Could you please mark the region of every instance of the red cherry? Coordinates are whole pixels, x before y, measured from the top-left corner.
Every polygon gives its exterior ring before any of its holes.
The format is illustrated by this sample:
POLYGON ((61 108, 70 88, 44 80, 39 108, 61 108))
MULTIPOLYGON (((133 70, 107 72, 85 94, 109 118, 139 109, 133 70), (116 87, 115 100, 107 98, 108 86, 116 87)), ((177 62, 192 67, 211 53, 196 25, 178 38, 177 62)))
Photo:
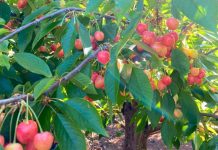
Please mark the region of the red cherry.
POLYGON ((76 49, 81 50, 83 49, 82 43, 80 39, 76 39, 74 45, 76 49))
POLYGON ((150 83, 153 91, 154 90, 157 88, 155 83, 154 80, 150 79, 150 83))
POLYGON ((34 147, 38 150, 50 150, 50 149, 52 146, 54 139, 53 135, 51 134, 53 133, 47 132, 44 132, 36 134, 33 140, 34 147))
POLYGON ((0 135, 0 145, 4 146, 5 142, 4 136, 2 135, 0 135))
POLYGON ((91 79, 93 83, 94 83, 96 79, 99 75, 97 72, 93 72, 91 76, 91 79))
POLYGON ((163 36, 162 40, 162 44, 169 47, 173 47, 175 43, 175 40, 173 36, 169 35, 164 35, 166 36, 163 36))
POLYGON ((165 118, 162 116, 161 117, 159 121, 162 123, 163 122, 165 118))
POLYGON ((202 67, 199 71, 198 79, 199 78, 204 78, 206 74, 206 72, 202 67))
POLYGON ((12 29, 13 25, 14 25, 14 21, 12 20, 11 20, 3 27, 6 29, 10 29, 8 30, 12 29))
POLYGON ((60 43, 56 43, 58 44, 52 44, 50 47, 52 51, 55 51, 61 46, 60 43))
POLYGON ((138 23, 137 27, 136 28, 137 33, 141 35, 143 34, 143 32, 148 30, 148 25, 143 23, 138 23))
POLYGON ((193 75, 189 74, 188 75, 188 83, 189 85, 193 85, 195 82, 195 77, 193 75))
POLYGON ((64 57, 64 53, 63 49, 59 51, 58 54, 58 58, 63 58, 64 57))
POLYGON ((116 43, 120 40, 120 34, 117 34, 114 39, 113 41, 116 43))
POLYGON ((156 37, 156 42, 162 42, 162 40, 163 36, 160 36, 156 37))
POLYGON ((167 86, 169 86, 170 85, 172 81, 171 77, 166 75, 167 76, 163 76, 161 80, 162 80, 163 83, 167 86))
POLYGON ((137 47, 138 52, 141 52, 145 50, 141 47, 137 45, 136 47, 137 47))
POLYGON ((95 87, 98 89, 104 89, 104 77, 103 77, 100 75, 96 78, 95 83, 95 87))
POLYGON ((90 36, 90 40, 92 45, 93 50, 95 50, 97 48, 97 44, 95 38, 92 36, 90 36))
POLYGON ((100 31, 96 31, 94 34, 94 39, 95 37, 96 41, 103 41, 104 39, 104 33, 100 31))
POLYGON ((155 42, 155 43, 151 45, 151 48, 161 57, 165 57, 167 53, 167 47, 162 44, 158 42, 155 42))
POLYGON ((194 82, 195 80, 195 83, 199 85, 202 84, 202 80, 203 82, 202 78, 195 77, 194 82))
POLYGON ((25 121, 20 123, 19 124, 16 129, 16 136, 19 142, 23 144, 26 144, 31 141, 38 132, 38 127, 36 122, 32 120, 28 120, 28 122, 25 121))
POLYGON ((30 142, 26 145, 25 150, 37 150, 34 146, 33 141, 30 142))
POLYGON ((167 87, 166 86, 162 81, 161 79, 158 83, 158 90, 162 91, 163 90, 167 87))
POLYGON ((104 50, 99 52, 98 51, 97 58, 100 63, 105 65, 106 64, 110 61, 110 53, 108 51, 104 50))
POLYGON ((145 31, 144 33, 143 31, 142 37, 142 41, 146 44, 151 45, 155 42, 156 38, 156 36, 154 32, 149 31, 145 31))
POLYGON ((174 37, 176 43, 177 40, 178 42, 179 37, 177 32, 171 31, 173 32, 171 32, 167 35, 170 35, 174 37))
POLYGON ((87 96, 85 96, 84 99, 90 102, 93 102, 93 99, 87 96))
POLYGON ((28 2, 28 0, 18 0, 17 5, 18 8, 21 9, 25 8, 28 2))
POLYGON ((47 52, 47 50, 46 46, 40 46, 38 50, 40 51, 38 52, 47 52))
POLYGON ((4 150, 23 150, 23 148, 21 144, 17 143, 9 143, 9 144, 5 146, 4 150))
POLYGON ((196 77, 197 76, 199 75, 200 71, 200 69, 195 67, 191 67, 190 71, 191 75, 196 77))
POLYGON ((170 18, 168 18, 166 22, 166 24, 169 30, 176 30, 177 29, 179 25, 179 21, 176 19, 172 17, 170 18))

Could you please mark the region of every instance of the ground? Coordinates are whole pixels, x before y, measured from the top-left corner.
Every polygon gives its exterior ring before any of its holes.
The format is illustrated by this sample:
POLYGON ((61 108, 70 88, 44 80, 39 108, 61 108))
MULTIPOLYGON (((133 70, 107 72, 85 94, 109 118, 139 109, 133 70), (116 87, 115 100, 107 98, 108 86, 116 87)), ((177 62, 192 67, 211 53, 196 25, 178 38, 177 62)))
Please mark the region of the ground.
MULTIPOLYGON (((124 139, 124 132, 123 128, 122 128, 115 124, 116 125, 111 125, 107 127, 107 130, 110 136, 107 138, 104 137, 99 140, 97 135, 96 134, 92 134, 88 136, 87 140, 88 150, 123 150, 122 147, 124 139)), ((150 136, 147 142, 147 149, 150 150, 167 150, 166 146, 164 145, 162 141, 160 132, 157 132, 157 133, 150 136)), ((191 143, 189 143, 181 145, 180 150, 192 150, 192 148, 191 143)))

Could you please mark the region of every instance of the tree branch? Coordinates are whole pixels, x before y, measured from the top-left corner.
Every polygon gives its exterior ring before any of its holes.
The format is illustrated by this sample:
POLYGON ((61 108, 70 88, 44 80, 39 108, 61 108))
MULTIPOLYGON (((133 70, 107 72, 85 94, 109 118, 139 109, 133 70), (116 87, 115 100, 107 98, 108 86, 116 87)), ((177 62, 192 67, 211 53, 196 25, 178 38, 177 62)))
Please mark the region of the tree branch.
MULTIPOLYGON (((85 10, 78 8, 72 7, 68 7, 70 8, 64 8, 54 12, 50 14, 48 14, 44 16, 29 23, 15 30, 9 34, 0 39, 0 43, 12 37, 16 34, 30 27, 31 26, 36 25, 43 21, 44 20, 49 19, 47 18, 52 18, 60 14, 65 13, 72 11, 85 12, 85 10)), ((107 15, 103 15, 103 17, 111 19, 115 19, 115 17, 113 16, 107 15)), ((100 15, 102 14, 96 13, 94 14, 99 15, 100 15)))
POLYGON ((201 113, 200 112, 201 116, 211 117, 215 119, 218 119, 218 115, 207 113, 201 113))
MULTIPOLYGON (((80 72, 83 67, 89 62, 96 57, 97 54, 100 50, 109 48, 109 45, 105 44, 106 45, 101 46, 95 51, 91 54, 85 59, 75 68, 66 75, 59 80, 58 80, 52 85, 51 86, 49 89, 42 94, 43 95, 47 96, 56 89, 59 85, 67 82, 68 81, 79 72, 80 72)), ((27 98, 27 94, 23 94, 21 95, 16 96, 6 99, 1 99, 0 101, 0 105, 4 105, 6 104, 18 102, 22 100, 26 100, 27 98)), ((34 99, 33 95, 28 94, 28 96, 30 99, 34 99)))

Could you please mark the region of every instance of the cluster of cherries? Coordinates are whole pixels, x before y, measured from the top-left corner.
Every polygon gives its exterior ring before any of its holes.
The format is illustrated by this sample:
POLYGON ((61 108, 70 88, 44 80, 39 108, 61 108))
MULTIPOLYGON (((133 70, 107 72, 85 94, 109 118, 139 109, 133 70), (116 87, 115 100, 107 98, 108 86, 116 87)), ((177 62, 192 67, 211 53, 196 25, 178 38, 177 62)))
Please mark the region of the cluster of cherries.
POLYGON ((22 9, 26 7, 28 3, 28 0, 18 0, 17 3, 17 7, 20 9, 22 9))
POLYGON ((0 139, 0 143, 2 146, 6 146, 4 148, 4 150, 23 150, 23 146, 20 144, 26 145, 25 148, 27 150, 50 150, 52 146, 54 139, 52 133, 45 131, 47 132, 44 132, 38 133, 38 127, 36 122, 32 120, 27 120, 29 121, 24 121, 18 124, 17 128, 16 129, 16 136, 19 143, 10 143, 5 145, 4 135, 3 137, 1 134, 0 139))
MULTIPOLYGON (((136 28, 137 33, 140 35, 143 43, 149 46, 157 53, 159 57, 170 57, 172 49, 174 49, 179 38, 177 33, 174 31, 172 31, 177 29, 179 25, 179 21, 177 19, 173 18, 169 18, 168 20, 167 18, 166 24, 169 30, 171 30, 170 32, 166 34, 161 36, 157 36, 154 32, 148 30, 148 25, 144 23, 139 23, 136 28)), ((137 47, 138 51, 143 51, 143 48, 140 48, 138 45, 137 47)))
POLYGON ((190 69, 190 73, 188 75, 188 79, 187 77, 188 83, 189 85, 193 85, 196 84, 198 85, 202 84, 203 78, 205 77, 206 71, 202 68, 191 67, 190 69))

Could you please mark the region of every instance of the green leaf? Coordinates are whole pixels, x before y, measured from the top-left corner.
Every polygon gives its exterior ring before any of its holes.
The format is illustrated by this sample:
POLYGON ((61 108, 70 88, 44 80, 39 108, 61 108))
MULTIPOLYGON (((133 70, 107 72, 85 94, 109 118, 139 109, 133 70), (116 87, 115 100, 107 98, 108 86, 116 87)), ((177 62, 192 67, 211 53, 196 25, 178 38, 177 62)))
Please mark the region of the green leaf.
POLYGON ((55 23, 52 19, 52 21, 43 23, 43 24, 40 28, 40 29, 37 33, 35 38, 32 44, 32 48, 36 47, 35 46, 41 39, 42 38, 50 32, 57 26, 59 25, 60 21, 55 21, 55 23))
POLYGON ((61 40, 61 44, 63 48, 64 51, 64 55, 65 57, 70 55, 72 54, 71 50, 72 50, 74 46, 74 42, 76 37, 75 26, 75 18, 72 18, 67 25, 67 28, 64 35, 62 36, 61 40))
MULTIPOLYGON (((119 72, 117 66, 117 61, 113 59, 112 61, 111 59, 111 61, 107 67, 105 75, 105 90, 107 95, 114 105, 115 103, 116 105, 118 93, 119 91, 120 77, 119 72)), ((117 47, 113 47, 111 50, 112 53, 114 49, 115 48, 117 47)))
POLYGON ((1 9, 0 14, 0 18, 2 18, 6 21, 4 22, 8 22, 10 19, 11 10, 9 5, 7 3, 1 2, 0 3, 0 11, 1 9))
POLYGON ((24 52, 29 43, 31 42, 34 29, 35 29, 35 26, 32 26, 24 30, 19 33, 18 34, 18 44, 19 52, 24 52))
POLYGON ((190 93, 182 91, 179 95, 179 99, 178 101, 181 106, 184 117, 188 119, 189 123, 193 125, 197 125, 200 119, 200 114, 198 108, 196 104, 192 98, 190 94, 190 93))
POLYGON ((104 33, 106 41, 107 39, 112 40, 114 39, 117 34, 118 27, 117 24, 113 23, 109 22, 111 23, 108 23, 102 27, 102 30, 104 33))
POLYGON ((90 13, 91 12, 95 11, 96 12, 97 11, 99 6, 100 6, 103 1, 104 0, 89 0, 87 5, 86 12, 90 13))
POLYGON ((4 19, 0 18, 0 25, 5 25, 5 23, 6 23, 4 19))
POLYGON ((165 94, 161 102, 161 109, 163 113, 163 115, 169 119, 172 119, 173 113, 174 113, 175 105, 173 98, 170 94, 165 94))
POLYGON ((43 75, 47 77, 52 77, 52 74, 49 67, 48 66, 42 59, 32 54, 28 53, 16 53, 14 56, 16 62, 24 68, 34 73, 43 75))
POLYGON ((217 31, 218 17, 217 9, 218 3, 218 1, 216 0, 210 0, 208 3, 208 0, 187 0, 183 1, 179 0, 173 0, 172 3, 172 7, 177 9, 177 11, 180 11, 190 19, 195 22, 205 27, 205 28, 215 32, 217 31))
POLYGON ((129 82, 128 87, 129 90, 133 95, 136 100, 142 102, 144 106, 145 106, 150 109, 151 107, 153 95, 153 92, 148 78, 143 71, 143 70, 137 68, 133 68, 132 71, 131 77, 129 82))
POLYGON ((4 33, 9 33, 10 31, 9 30, 4 28, 0 28, 0 36, 6 34, 4 33))
POLYGON ((89 32, 83 24, 78 21, 79 29, 79 35, 82 42, 83 47, 84 55, 88 55, 88 54, 92 49, 91 41, 90 40, 90 36, 89 32))
POLYGON ((90 78, 91 77, 89 77, 86 75, 82 73, 79 73, 75 75, 71 80, 71 82, 80 88, 88 94, 97 94, 97 93, 93 84, 90 78))
POLYGON ((122 17, 124 17, 128 12, 129 10, 130 12, 130 8, 132 8, 135 2, 136 1, 130 0, 116 0, 115 3, 115 11, 113 12, 117 12, 115 14, 116 18, 118 21, 119 22, 121 21, 122 17))
POLYGON ((63 114, 76 123, 78 124, 81 129, 91 131, 96 133, 101 134, 105 136, 108 136, 107 133, 102 124, 102 122, 101 118, 96 109, 91 103, 81 98, 74 98, 64 102, 62 102, 58 101, 54 103, 56 107, 60 109, 63 114))
POLYGON ((10 68, 9 57, 6 55, 0 53, 0 66, 6 67, 9 71, 10 68))
POLYGON ((45 78, 41 80, 40 81, 34 88, 34 98, 37 99, 41 96, 42 92, 43 93, 48 89, 49 89, 50 86, 55 82, 56 78, 45 78))
POLYGON ((66 73, 73 69, 74 66, 81 55, 83 53, 79 52, 74 53, 73 55, 66 58, 65 58, 63 62, 59 65, 58 66, 56 69, 56 74, 58 74, 58 76, 61 76, 66 73))
POLYGON ((172 144, 174 137, 176 133, 175 127, 173 123, 172 122, 164 121, 161 128, 161 136, 164 143, 165 144, 169 147, 167 148, 172 148, 172 144))
POLYGON ((73 150, 71 149, 80 150, 86 150, 86 144, 84 135, 82 133, 75 124, 62 115, 57 113, 54 119, 54 124, 55 136, 58 142, 60 149, 65 150, 73 150))
POLYGON ((181 76, 183 76, 187 74, 188 74, 190 65, 189 62, 188 58, 187 57, 182 51, 177 49, 178 50, 174 50, 173 49, 171 58, 172 60, 172 67, 179 72, 181 76))
POLYGON ((8 79, 2 76, 0 76, 0 94, 8 95, 8 96, 12 94, 10 93, 12 93, 14 88, 12 83, 11 80, 8 79))
POLYGON ((8 47, 9 43, 6 39, 5 42, 4 40, 1 44, 0 42, 0 51, 3 52, 7 52, 8 51, 8 47))

